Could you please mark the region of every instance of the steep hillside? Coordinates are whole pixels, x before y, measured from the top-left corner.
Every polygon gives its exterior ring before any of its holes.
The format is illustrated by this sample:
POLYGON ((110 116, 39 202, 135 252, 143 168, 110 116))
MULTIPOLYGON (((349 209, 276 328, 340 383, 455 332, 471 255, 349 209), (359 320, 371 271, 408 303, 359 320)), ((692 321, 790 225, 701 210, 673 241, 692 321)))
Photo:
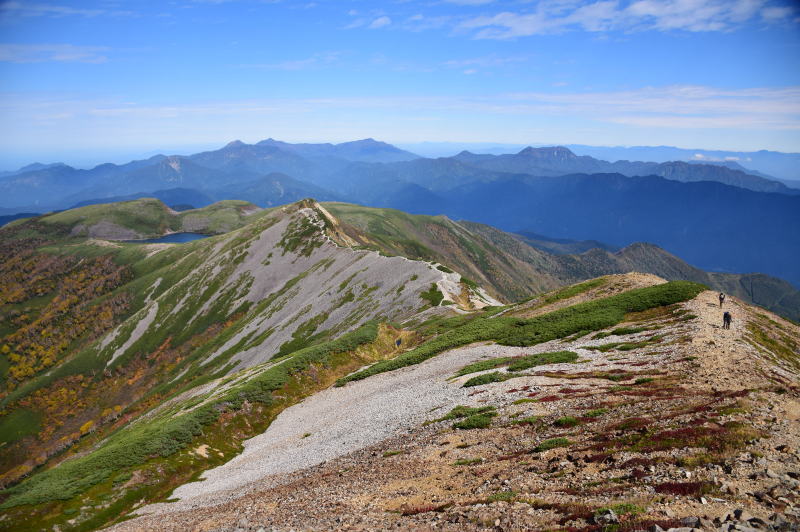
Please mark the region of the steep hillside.
POLYGON ((758 272, 783 278, 796 285, 800 282, 795 250, 800 196, 780 183, 724 165, 681 162, 606 161, 579 155, 564 147, 527 148, 517 153, 494 156, 463 152, 455 157, 423 158, 371 139, 341 144, 293 144, 269 139, 250 145, 237 140, 219 149, 187 156, 158 156, 121 165, 105 164, 85 171, 62 165, 32 165, 21 172, 0 177, 1 214, 53 211, 89 202, 120 200, 120 196, 161 197, 170 205, 200 207, 212 200, 245 200, 266 208, 308 197, 398 209, 415 214, 443 215, 486 223, 509 231, 542 234, 558 239, 602 242, 617 249, 639 241, 651 242, 704 269, 721 272, 758 272))
POLYGON ((325 207, 342 222, 341 229, 360 245, 377 249, 384 253, 439 262, 464 275, 467 285, 477 284, 488 289, 494 296, 509 303, 552 288, 560 284, 543 268, 537 269, 522 257, 516 257, 461 225, 443 216, 411 215, 397 210, 372 208, 342 203, 324 203, 325 207))
POLYGON ((528 245, 524 239, 487 225, 465 221, 454 222, 444 216, 413 215, 390 209, 379 209, 339 203, 325 203, 326 208, 342 221, 344 230, 353 227, 356 242, 391 254, 436 261, 463 274, 469 282, 475 282, 489 290, 496 297, 507 302, 518 301, 558 287, 603 275, 636 271, 654 274, 670 280, 692 280, 760 305, 793 320, 800 320, 800 292, 789 283, 773 277, 757 274, 727 274, 709 273, 689 265, 679 258, 654 245, 637 243, 616 252, 595 248, 580 254, 567 255, 550 253, 528 245))
POLYGON ((795 530, 800 522, 797 467, 800 438, 800 353, 797 348, 800 327, 731 299, 724 308, 735 315, 731 330, 722 329, 716 294, 689 284, 666 283, 655 276, 630 275, 610 277, 553 294, 547 304, 533 303, 508 309, 503 316, 440 321, 430 325, 440 335, 391 361, 377 363, 367 377, 319 393, 280 414, 264 433, 248 442, 242 455, 174 492, 178 501, 141 508, 138 518, 116 525, 114 531, 165 530, 386 530, 636 530, 661 529, 744 530, 752 529, 795 530), (536 339, 536 333, 566 317, 613 311, 623 312, 611 322, 598 321, 577 333, 562 332, 536 339), (449 346, 426 358, 417 356, 431 344, 440 345, 445 337, 449 346), (507 336, 514 321, 535 334, 507 336), (471 343, 488 326, 490 342, 471 343))
MULTIPOLYGON (((3 383, 0 425, 0 481, 10 486, 38 469, 45 469, 2 494, 13 521, 30 514, 29 523, 60 522, 49 514, 65 500, 80 504, 111 487, 115 504, 92 507, 81 520, 101 525, 140 498, 154 500, 214 462, 196 460, 184 465, 183 447, 201 433, 228 434, 231 422, 247 424, 236 438, 226 437, 226 451, 214 460, 220 462, 236 453, 243 438, 261 431, 276 413, 328 381, 396 350, 395 339, 413 340, 414 334, 375 321, 395 323, 453 307, 475 308, 496 302, 478 288, 460 283, 460 275, 429 263, 352 248, 336 219, 311 200, 254 215, 246 226, 219 236, 182 245, 121 243, 81 238, 75 228, 111 215, 112 206, 93 206, 21 222, 0 231, 3 245, 0 357, 3 383), (167 482, 148 483, 118 496, 120 471, 148 476, 160 471, 166 461, 178 470, 167 482), (294 375, 313 364, 324 364, 315 371, 319 382, 298 387, 294 375)), ((174 220, 159 202, 120 204, 115 220, 120 221, 147 210, 150 227, 174 220)), ((185 228, 198 212, 188 211, 179 215, 185 228)))
POLYGON ((551 253, 560 254, 577 254, 597 248, 605 249, 611 251, 616 251, 619 249, 598 241, 590 240, 579 241, 568 239, 559 239, 524 231, 514 234, 517 236, 522 237, 523 241, 531 246, 551 253))
POLYGON ((800 292, 790 283, 777 278, 761 274, 730 274, 707 272, 694 267, 679 258, 652 244, 636 243, 614 252, 599 248, 594 248, 579 254, 560 254, 548 257, 547 262, 543 262, 542 255, 538 250, 532 250, 516 241, 528 243, 529 238, 510 235, 490 226, 473 222, 459 221, 460 225, 481 236, 515 257, 541 268, 541 274, 553 276, 561 284, 567 284, 602 275, 624 273, 634 271, 654 274, 669 280, 691 280, 737 297, 749 303, 754 303, 795 321, 800 321, 800 292))
POLYGON ((157 199, 144 198, 126 202, 97 204, 43 216, 36 220, 45 226, 50 226, 60 231, 67 231, 72 236, 119 240, 144 239, 182 231, 216 234, 227 232, 249 223, 251 216, 259 212, 259 208, 249 202, 229 200, 216 203, 202 208, 179 212, 174 211, 157 199))

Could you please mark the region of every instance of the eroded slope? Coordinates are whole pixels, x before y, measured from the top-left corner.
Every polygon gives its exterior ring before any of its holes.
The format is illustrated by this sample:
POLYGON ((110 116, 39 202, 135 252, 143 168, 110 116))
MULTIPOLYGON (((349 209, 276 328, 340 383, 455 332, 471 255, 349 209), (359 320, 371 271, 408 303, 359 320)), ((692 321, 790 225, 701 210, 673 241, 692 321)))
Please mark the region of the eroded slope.
MULTIPOLYGON (((392 335, 379 335, 377 321, 398 321, 439 311, 439 305, 478 307, 494 301, 478 288, 464 287, 459 274, 437 265, 350 248, 335 233, 338 222, 311 200, 262 214, 238 231, 183 245, 112 244, 101 240, 78 241, 67 233, 64 242, 40 219, 16 226, 14 236, 39 228, 51 238, 23 238, 32 269, 23 274, 36 277, 43 263, 58 277, 43 277, 44 290, 62 290, 64 265, 74 267, 77 280, 85 279, 87 259, 109 266, 107 288, 69 296, 73 315, 85 318, 93 308, 105 319, 88 323, 91 332, 69 328, 72 315, 56 314, 56 343, 63 348, 52 357, 39 356, 40 344, 30 346, 32 361, 44 361, 22 372, 12 365, 0 420, 4 451, 2 481, 11 488, 2 493, 6 525, 27 514, 24 528, 50 523, 88 527, 87 523, 102 524, 133 504, 133 492, 148 502, 211 464, 195 460, 165 482, 158 461, 175 462, 174 456, 211 425, 221 432, 233 418, 247 428, 228 442, 220 462, 238 452, 241 439, 266 427, 275 413, 316 387, 308 384, 277 399, 271 396, 312 364, 333 364, 333 374, 366 359, 353 350, 392 335), (72 519, 52 509, 82 507, 100 493, 114 504, 89 504, 72 519), (128 475, 151 478, 146 484, 112 482, 123 469, 128 475), (46 469, 17 484, 36 468, 44 465, 46 469), (70 330, 78 331, 74 337, 64 336, 70 330)), ((38 292, 26 293, 28 278, 14 280, 26 305, 38 292)), ((12 362, 28 360, 15 355, 27 348, 11 335, 12 362)), ((33 323, 51 312, 46 307, 32 316, 33 323)), ((397 331, 394 339, 407 337, 409 332, 397 331)), ((383 347, 374 357, 392 353, 383 347)))
MULTIPOLYGON (((263 436, 274 430, 273 448, 263 447, 266 477, 241 489, 204 498, 202 483, 176 492, 187 500, 153 509, 157 513, 117 526, 118 530, 144 530, 156 523, 164 530, 254 530, 261 526, 282 530, 372 529, 443 530, 547 529, 600 530, 610 524, 621 530, 646 529, 650 526, 725 529, 732 525, 790 530, 798 525, 799 416, 797 326, 730 298, 725 307, 734 317, 732 329, 723 330, 716 293, 705 291, 689 301, 627 314, 620 324, 527 347, 472 345, 445 351, 428 360, 329 390, 286 412, 263 436), (342 419, 328 419, 321 427, 335 448, 341 441, 336 425, 360 434, 394 416, 393 406, 409 413, 399 435, 313 467, 303 456, 313 456, 319 444, 318 419, 333 404, 342 405, 342 419), (438 407, 415 410, 414 392, 399 400, 385 401, 407 385, 416 387, 423 378, 438 407), (270 456, 281 456, 280 446, 296 442, 292 462, 281 461, 270 477, 270 456), (347 414, 356 396, 372 417, 350 424, 347 414), (296 462, 294 474, 285 468, 296 462)), ((657 279, 628 279, 629 284, 651 284, 657 279)), ((567 295, 579 299, 594 287, 567 295)))

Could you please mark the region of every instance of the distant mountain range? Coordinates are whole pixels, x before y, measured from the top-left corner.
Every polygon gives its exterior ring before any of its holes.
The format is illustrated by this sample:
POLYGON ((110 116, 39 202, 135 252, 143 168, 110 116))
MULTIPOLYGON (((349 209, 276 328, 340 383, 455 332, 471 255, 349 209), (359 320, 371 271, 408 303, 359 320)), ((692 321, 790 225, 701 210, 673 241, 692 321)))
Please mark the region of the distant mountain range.
POLYGON ((541 148, 532 148, 528 147, 516 154, 498 155, 478 155, 463 151, 454 158, 470 165, 501 172, 529 174, 536 176, 558 176, 567 173, 617 173, 627 176, 647 176, 654 175, 677 181, 687 182, 702 181, 715 181, 751 190, 766 192, 795 193, 779 181, 745 173, 741 167, 735 168, 709 164, 693 164, 681 161, 660 163, 636 162, 622 160, 611 163, 588 156, 578 156, 565 147, 541 148))
MULTIPOLYGON (((567 143, 566 147, 576 154, 590 156, 606 161, 649 161, 658 163, 675 161, 726 166, 753 175, 779 180, 795 188, 800 188, 800 153, 787 153, 764 150, 752 152, 678 148, 669 146, 593 146, 567 143)), ((402 143, 402 147, 420 155, 433 158, 452 155, 462 151, 470 151, 475 153, 499 155, 516 152, 524 149, 527 145, 519 144, 438 142, 402 143)))
POLYGON ((237 140, 221 148, 187 156, 161 155, 120 165, 107 163, 85 171, 61 164, 34 164, 0 176, 0 214, 13 215, 18 212, 43 212, 96 203, 154 197, 179 208, 201 207, 222 199, 244 199, 266 208, 308 198, 400 209, 415 214, 438 214, 490 224, 507 231, 545 235, 549 238, 603 242, 615 249, 637 242, 651 242, 701 268, 721 272, 760 272, 784 278, 800 286, 800 192, 766 175, 750 173, 733 160, 716 165, 682 161, 660 162, 626 161, 609 162, 562 147, 525 148, 516 153, 493 155, 464 151, 452 157, 426 158, 373 139, 337 144, 295 144, 269 139, 251 145, 237 140))

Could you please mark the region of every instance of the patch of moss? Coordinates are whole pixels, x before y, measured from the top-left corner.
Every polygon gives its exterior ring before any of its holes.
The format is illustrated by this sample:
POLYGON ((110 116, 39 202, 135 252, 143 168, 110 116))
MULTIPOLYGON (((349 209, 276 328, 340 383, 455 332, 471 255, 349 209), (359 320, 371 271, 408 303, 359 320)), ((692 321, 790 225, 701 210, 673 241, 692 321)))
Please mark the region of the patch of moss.
POLYGON ((420 297, 424 300, 428 302, 431 306, 435 307, 440 305, 444 298, 444 294, 439 290, 435 283, 432 283, 430 288, 426 291, 420 293, 420 297))
POLYGON ((535 452, 542 452, 556 448, 563 447, 568 447, 572 443, 569 439, 562 437, 544 440, 532 450, 535 452))

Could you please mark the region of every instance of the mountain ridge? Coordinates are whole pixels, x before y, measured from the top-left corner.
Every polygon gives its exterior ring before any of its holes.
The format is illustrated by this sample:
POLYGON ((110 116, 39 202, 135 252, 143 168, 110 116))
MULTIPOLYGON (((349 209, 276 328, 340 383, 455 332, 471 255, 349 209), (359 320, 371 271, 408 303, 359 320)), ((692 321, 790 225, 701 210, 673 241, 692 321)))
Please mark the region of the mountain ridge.
MULTIPOLYGON (((529 302, 505 307, 493 296, 531 291, 533 282, 546 283, 541 264, 578 259, 546 254, 499 230, 493 240, 507 239, 529 254, 526 262, 448 217, 417 216, 339 203, 319 203, 310 199, 245 215, 239 225, 213 237, 184 244, 143 244, 99 240, 74 229, 112 218, 141 230, 144 220, 123 213, 153 214, 145 218, 152 230, 168 231, 170 220, 194 215, 191 211, 172 213, 154 198, 115 205, 97 205, 20 221, 0 230, 0 295, 0 363, 1 376, 0 429, 4 452, 0 461, 0 480, 7 487, 0 495, 0 529, 8 522, 27 529, 49 525, 99 527, 146 503, 163 500, 176 488, 210 467, 227 462, 242 451, 242 440, 266 430, 287 408, 332 385, 398 367, 410 367, 437 355, 481 340, 524 346, 574 335, 589 325, 594 330, 617 326, 632 309, 657 309, 676 324, 685 323, 674 306, 703 292, 701 285, 640 274, 612 275, 553 291, 539 285, 529 302)), ((623 253, 629 263, 655 252, 643 244, 623 253)), ((400 408, 391 427, 408 426, 408 419, 400 408)), ((231 210, 254 209, 243 201, 220 205, 231 210)), ((461 384, 453 384, 447 402, 461 398, 461 384)), ((487 344, 463 363, 484 357, 487 344)), ((554 288, 570 283, 550 277, 554 288)))

